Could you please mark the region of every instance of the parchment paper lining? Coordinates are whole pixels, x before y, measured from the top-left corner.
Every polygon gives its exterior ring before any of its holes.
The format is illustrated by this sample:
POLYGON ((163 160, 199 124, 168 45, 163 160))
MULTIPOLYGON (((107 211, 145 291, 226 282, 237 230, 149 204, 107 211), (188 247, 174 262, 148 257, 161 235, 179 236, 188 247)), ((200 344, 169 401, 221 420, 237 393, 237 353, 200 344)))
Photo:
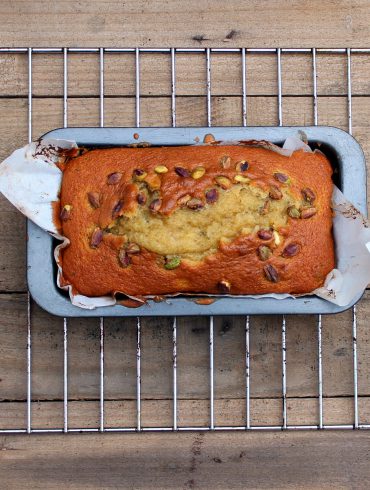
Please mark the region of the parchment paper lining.
MULTIPOLYGON (((13 152, 0 166, 0 192, 27 217, 61 242, 55 249, 54 256, 58 266, 57 285, 68 292, 73 305, 83 308, 91 309, 103 306, 114 306, 117 302, 116 296, 88 297, 74 293, 71 285, 61 285, 62 271, 59 261, 61 250, 69 244, 69 240, 59 234, 53 219, 53 202, 58 201, 62 178, 60 167, 78 147, 75 141, 48 139, 34 142, 13 152)), ((344 196, 338 188, 334 187, 332 202, 334 212, 333 227, 336 251, 337 268, 332 270, 326 278, 324 286, 309 293, 341 306, 345 306, 363 291, 370 281, 370 230, 368 221, 344 196)), ((218 141, 211 144, 256 146, 265 148, 288 157, 299 148, 311 153, 311 149, 304 141, 306 136, 301 133, 287 138, 282 148, 270 142, 253 140, 245 141, 218 141)), ((245 295, 210 295, 202 293, 185 295, 191 297, 206 297, 217 298, 227 296, 241 298, 253 298, 257 299, 269 297, 281 300, 294 296, 285 294, 245 295)), ((130 298, 143 303, 154 297, 137 298, 127 295, 130 298)), ((182 294, 165 295, 165 298, 171 298, 182 294)))

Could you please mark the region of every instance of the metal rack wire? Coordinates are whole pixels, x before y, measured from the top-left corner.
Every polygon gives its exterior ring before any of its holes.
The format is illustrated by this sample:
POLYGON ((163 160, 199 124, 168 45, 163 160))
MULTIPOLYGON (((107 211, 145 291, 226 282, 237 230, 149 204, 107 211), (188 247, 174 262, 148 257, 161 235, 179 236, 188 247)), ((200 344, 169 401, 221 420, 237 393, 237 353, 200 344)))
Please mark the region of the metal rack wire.
MULTIPOLYGON (((287 414, 287 367, 286 328, 289 321, 283 315, 281 327, 281 353, 282 357, 281 374, 282 424, 271 426, 257 426, 251 424, 251 399, 250 326, 253 319, 246 315, 245 320, 245 424, 236 426, 220 426, 215 419, 214 400, 214 317, 209 317, 209 424, 203 427, 179 426, 178 421, 177 354, 177 318, 172 319, 172 403, 172 425, 164 427, 147 427, 142 425, 141 408, 141 352, 142 338, 140 317, 137 318, 136 335, 136 425, 132 427, 109 427, 105 426, 104 383, 105 376, 104 343, 104 318, 100 318, 99 334, 100 350, 100 369, 99 425, 95 428, 73 428, 69 427, 68 400, 68 320, 64 318, 63 327, 63 427, 41 429, 32 427, 32 394, 31 390, 32 372, 32 339, 31 300, 28 292, 27 301, 27 428, 11 429, 1 429, 0 433, 83 432, 132 432, 155 431, 228 430, 288 430, 317 429, 370 429, 370 424, 361 424, 358 403, 357 326, 356 307, 352 310, 353 392, 354 419, 352 424, 325 425, 323 421, 323 364, 322 341, 322 315, 317 316, 318 392, 318 407, 319 419, 317 425, 290 425, 287 414)), ((136 127, 140 127, 140 105, 141 101, 140 84, 140 53, 168 53, 171 61, 171 112, 172 126, 176 127, 176 53, 196 53, 205 57, 206 75, 207 123, 211 127, 212 117, 212 89, 211 85, 212 53, 238 53, 241 57, 242 75, 242 124, 247 127, 247 95, 246 66, 248 53, 268 53, 276 55, 277 70, 278 125, 283 126, 282 68, 281 57, 283 53, 307 53, 312 56, 313 102, 314 124, 318 125, 317 57, 318 53, 340 53, 347 58, 347 84, 348 124, 349 132, 352 133, 352 100, 351 53, 370 53, 370 49, 289 49, 273 48, 269 49, 225 48, 166 48, 160 49, 144 48, 0 48, 0 53, 22 53, 28 56, 28 140, 32 141, 32 95, 33 53, 60 53, 63 57, 63 123, 66 128, 68 124, 68 53, 96 53, 99 57, 99 69, 100 77, 99 90, 100 126, 104 128, 104 53, 133 53, 135 57, 135 96, 136 106, 135 111, 136 127)))

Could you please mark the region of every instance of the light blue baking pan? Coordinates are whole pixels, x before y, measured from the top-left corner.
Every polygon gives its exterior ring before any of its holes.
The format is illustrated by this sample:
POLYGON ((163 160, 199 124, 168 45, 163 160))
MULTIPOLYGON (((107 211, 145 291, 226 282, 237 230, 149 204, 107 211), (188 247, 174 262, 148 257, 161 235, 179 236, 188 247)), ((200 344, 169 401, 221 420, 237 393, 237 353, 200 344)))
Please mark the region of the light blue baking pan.
MULTIPOLYGON (((73 139, 81 146, 92 147, 122 146, 143 141, 159 146, 193 145, 197 137, 201 142, 206 134, 211 132, 217 140, 267 140, 281 145, 287 137, 295 134, 301 130, 306 134, 309 144, 322 150, 330 159, 335 170, 335 182, 345 195, 363 214, 367 215, 366 194, 366 166, 363 151, 355 139, 347 133, 339 129, 331 127, 203 127, 197 128, 76 128, 55 129, 43 137, 73 139), (134 133, 139 133, 139 140, 134 139, 134 133)), ((56 244, 55 239, 28 220, 28 242, 27 249, 28 271, 28 286, 33 299, 43 308, 52 314, 68 317, 143 316, 233 315, 260 314, 329 314, 341 312, 352 306, 361 298, 361 294, 345 307, 339 307, 320 298, 311 296, 279 300, 267 298, 258 299, 238 297, 220 297, 211 305, 199 305, 190 297, 176 297, 160 303, 151 301, 138 308, 129 308, 119 305, 88 310, 73 306, 67 294, 58 288, 56 282, 56 267, 54 262, 53 251, 56 244)))

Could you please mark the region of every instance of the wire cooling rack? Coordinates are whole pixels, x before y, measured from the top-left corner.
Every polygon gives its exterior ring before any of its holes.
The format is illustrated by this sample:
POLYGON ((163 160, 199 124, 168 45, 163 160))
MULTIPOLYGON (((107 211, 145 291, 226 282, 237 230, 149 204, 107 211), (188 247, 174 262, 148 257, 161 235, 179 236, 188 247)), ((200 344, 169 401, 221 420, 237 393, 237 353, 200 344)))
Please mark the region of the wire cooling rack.
MULTIPOLYGON (((141 359, 142 332, 140 317, 137 318, 136 331, 136 425, 131 427, 110 427, 105 425, 105 411, 104 386, 105 382, 104 337, 105 330, 104 319, 100 317, 100 370, 99 426, 95 427, 69 427, 68 372, 68 321, 64 317, 63 326, 64 336, 63 351, 63 427, 34 428, 32 416, 32 333, 31 300, 28 292, 27 303, 27 371, 26 375, 27 391, 27 419, 25 428, 1 429, 0 433, 83 432, 114 432, 220 430, 283 430, 318 429, 370 429, 370 424, 360 424, 358 401, 357 321, 355 306, 352 310, 353 393, 353 423, 325 425, 323 417, 323 366, 322 321, 321 315, 316 317, 317 338, 317 351, 318 423, 313 425, 292 425, 288 423, 287 410, 287 369, 286 318, 282 316, 281 331, 281 373, 282 425, 257 426, 251 423, 251 363, 250 348, 251 344, 250 323, 254 320, 248 316, 245 317, 245 357, 241 360, 245 367, 244 385, 245 397, 245 425, 221 426, 216 424, 214 404, 215 399, 214 386, 214 317, 209 317, 209 423, 204 426, 180 426, 178 422, 177 349, 177 318, 172 319, 172 422, 171 426, 155 427, 143 426, 141 411, 141 386, 142 380, 141 359)), ((276 56, 277 76, 278 125, 283 126, 282 77, 282 54, 306 53, 311 56, 313 89, 312 98, 313 103, 314 125, 318 124, 317 53, 340 54, 346 58, 348 121, 348 130, 352 134, 352 104, 351 53, 370 53, 370 49, 292 49, 202 48, 190 49, 168 48, 158 49, 132 48, 0 48, 0 55, 12 53, 22 54, 28 57, 28 140, 32 141, 33 92, 32 88, 33 68, 33 54, 59 53, 63 58, 63 118, 64 128, 68 123, 68 53, 95 53, 99 58, 99 78, 100 126, 104 128, 104 61, 105 53, 132 53, 135 58, 135 111, 136 127, 140 127, 141 120, 140 113, 141 96, 140 89, 140 62, 142 53, 167 53, 171 62, 171 112, 172 126, 176 127, 176 53, 188 54, 195 53, 204 57, 206 73, 207 123, 211 128, 212 116, 212 98, 211 75, 213 53, 236 54, 241 56, 242 116, 243 125, 247 127, 247 92, 246 61, 249 53, 269 53, 276 56)))

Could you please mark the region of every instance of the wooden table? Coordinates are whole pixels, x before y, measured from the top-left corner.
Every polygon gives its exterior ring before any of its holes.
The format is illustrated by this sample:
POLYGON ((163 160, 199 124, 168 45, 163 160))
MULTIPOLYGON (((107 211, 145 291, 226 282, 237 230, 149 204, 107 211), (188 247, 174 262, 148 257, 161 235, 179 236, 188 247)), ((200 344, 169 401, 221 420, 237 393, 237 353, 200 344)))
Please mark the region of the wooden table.
MULTIPOLYGON (((367 488, 369 475, 369 431, 320 431, 314 432, 253 432, 44 435, 1 435, 0 478, 2 488, 309 488, 367 488)), ((162 1, 90 2, 60 1, 48 7, 46 1, 14 1, 1 10, 0 46, 225 47, 370 47, 370 14, 368 1, 284 2, 280 0, 261 2, 162 1)), ((0 428, 25 427, 27 298, 25 251, 25 219, 1 197, 0 262, 0 428)), ((32 427, 63 427, 63 320, 48 314, 32 303, 32 427)), ((69 427, 99 427, 99 322, 74 319, 69 322, 69 427)), ((253 425, 281 424, 281 318, 258 317, 251 321, 251 409, 253 425)), ((136 424, 135 320, 106 320, 105 343, 105 425, 136 424)), ((287 320, 287 408, 289 424, 317 424, 317 341, 316 318, 299 316, 287 320)), ((353 424, 353 373, 351 311, 323 319, 324 423, 353 424)), ((205 319, 180 319, 178 327, 178 424, 208 424, 208 327, 205 319)), ((169 320, 143 320, 142 333, 142 419, 146 426, 172 425, 171 328, 169 320)), ((243 424, 245 416, 244 381, 244 318, 218 318, 215 324, 215 417, 218 424, 243 424)), ((0 159, 28 141, 27 54, 0 54, 0 159)), ((63 57, 59 54, 34 54, 33 59, 33 138, 63 124, 63 57)), ((69 54, 68 77, 68 125, 94 126, 99 124, 99 70, 97 54, 69 54)), ((247 125, 274 125, 278 123, 276 53, 262 55, 249 53, 247 63, 247 125)), ((170 57, 166 54, 142 54, 141 59, 141 125, 171 126, 170 57)), ((105 125, 135 126, 134 54, 105 55, 105 125)), ((282 54, 283 125, 313 125, 311 54, 282 54)), ((318 57, 318 123, 348 129, 346 56, 321 53, 318 57)), ((212 125, 242 125, 242 108, 239 54, 225 56, 212 53, 212 125)), ((203 125, 207 124, 204 57, 194 54, 191 65, 185 55, 177 54, 177 125, 203 125)), ((369 156, 370 87, 369 83, 370 55, 356 53, 352 55, 353 132, 369 156)), ((358 307, 358 330, 359 406, 361 423, 370 423, 370 337, 368 322, 370 296, 367 292, 358 307)))

